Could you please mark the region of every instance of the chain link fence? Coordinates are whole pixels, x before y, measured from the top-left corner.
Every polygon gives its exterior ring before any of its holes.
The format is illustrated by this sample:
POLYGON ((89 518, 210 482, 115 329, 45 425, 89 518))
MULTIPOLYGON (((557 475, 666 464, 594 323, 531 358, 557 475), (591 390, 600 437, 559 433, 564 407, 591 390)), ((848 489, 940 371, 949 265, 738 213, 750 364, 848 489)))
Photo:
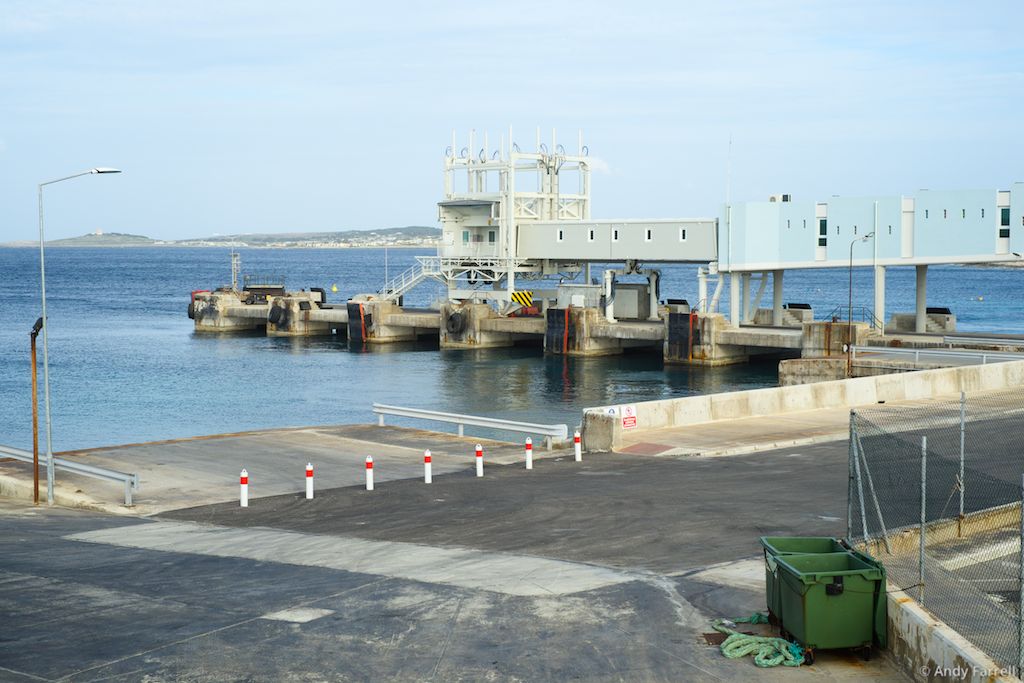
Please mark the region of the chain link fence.
POLYGON ((1024 476, 1024 389, 963 396, 959 400, 921 402, 919 406, 881 407, 851 412, 848 539, 884 562, 890 580, 1002 665, 1024 671, 1024 631, 1022 627, 1022 555, 1024 476))

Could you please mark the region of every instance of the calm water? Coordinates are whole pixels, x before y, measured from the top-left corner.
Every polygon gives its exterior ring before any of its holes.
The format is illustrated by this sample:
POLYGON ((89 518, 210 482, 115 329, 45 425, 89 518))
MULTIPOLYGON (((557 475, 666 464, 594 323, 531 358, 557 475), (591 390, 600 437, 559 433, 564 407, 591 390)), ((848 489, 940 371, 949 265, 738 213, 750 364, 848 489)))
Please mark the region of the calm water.
MULTIPOLYGON (((635 354, 606 358, 578 359, 544 356, 539 348, 438 352, 436 343, 349 349, 344 340, 195 335, 185 312, 191 290, 222 285, 231 279, 227 249, 54 249, 47 250, 48 292, 54 444, 56 450, 261 428, 372 421, 371 403, 378 402, 537 421, 578 423, 582 407, 773 385, 778 380, 775 363, 716 369, 664 368, 658 354, 635 354)), ((0 248, 0 443, 28 448, 31 443, 28 332, 38 315, 38 251, 0 248)), ((929 270, 929 304, 950 306, 958 316, 961 330, 1024 332, 1023 271, 948 266, 929 270)), ((384 249, 360 250, 241 250, 244 272, 284 273, 289 288, 338 285, 338 302, 354 293, 377 290, 385 279, 384 249)), ((810 302, 821 315, 847 299, 846 271, 787 272, 785 300, 810 302)), ((887 286, 889 311, 913 311, 913 268, 890 269, 887 286)), ((662 296, 697 299, 694 266, 664 268, 662 296)), ((388 250, 388 265, 391 276, 414 264, 414 256, 431 250, 388 250)), ((870 272, 855 271, 855 302, 871 306, 870 272)), ((409 305, 432 305, 440 292, 426 285, 406 298, 409 305)))

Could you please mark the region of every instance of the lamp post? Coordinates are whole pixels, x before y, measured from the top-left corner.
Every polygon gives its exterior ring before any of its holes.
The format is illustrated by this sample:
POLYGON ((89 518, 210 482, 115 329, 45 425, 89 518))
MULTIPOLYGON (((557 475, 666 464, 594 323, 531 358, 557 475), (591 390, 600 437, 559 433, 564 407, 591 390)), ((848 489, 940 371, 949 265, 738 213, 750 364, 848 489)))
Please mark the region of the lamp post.
POLYGON ((847 366, 846 377, 852 377, 852 348, 853 344, 852 323, 852 279, 853 249, 854 245, 859 242, 865 242, 874 237, 875 234, 873 230, 872 232, 851 241, 850 246, 849 271, 849 284, 848 291, 849 295, 848 310, 847 344, 847 366))
POLYGON ((46 308, 46 293, 45 270, 43 193, 44 186, 87 175, 121 173, 118 169, 98 167, 86 171, 40 183, 38 187, 39 235, 40 261, 41 297, 43 344, 43 365, 44 403, 46 438, 47 468, 47 503, 52 506, 54 500, 54 477, 49 379, 48 368, 48 324, 46 308))
POLYGON ((43 321, 40 317, 35 323, 30 333, 31 396, 32 404, 33 463, 33 500, 35 505, 39 505, 39 485, 38 410, 37 371, 37 365, 36 342, 38 334, 43 326, 43 321))

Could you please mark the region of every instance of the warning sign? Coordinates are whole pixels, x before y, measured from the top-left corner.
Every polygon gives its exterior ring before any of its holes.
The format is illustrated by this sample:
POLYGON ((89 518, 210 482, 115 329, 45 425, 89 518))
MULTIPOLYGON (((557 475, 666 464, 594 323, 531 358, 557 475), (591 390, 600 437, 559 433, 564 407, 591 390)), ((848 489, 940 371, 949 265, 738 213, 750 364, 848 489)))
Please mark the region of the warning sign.
POLYGON ((635 429, 637 426, 637 422, 636 409, 635 405, 626 405, 622 407, 622 425, 623 429, 635 429))

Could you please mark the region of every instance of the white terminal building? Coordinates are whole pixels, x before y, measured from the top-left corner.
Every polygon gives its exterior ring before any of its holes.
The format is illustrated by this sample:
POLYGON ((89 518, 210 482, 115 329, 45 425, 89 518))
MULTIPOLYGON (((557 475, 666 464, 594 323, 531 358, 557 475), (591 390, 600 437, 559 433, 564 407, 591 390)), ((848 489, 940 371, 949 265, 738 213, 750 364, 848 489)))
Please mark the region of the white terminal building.
MULTIPOLYGON (((421 265, 390 283, 379 295, 394 300, 427 276, 443 281, 452 301, 495 301, 499 313, 508 313, 530 302, 543 308, 559 305, 559 283, 570 295, 560 301, 600 306, 607 321, 616 320, 617 277, 626 274, 648 275, 647 302, 640 306, 646 319, 658 318, 658 263, 699 263, 700 291, 694 309, 702 313, 717 310, 724 276, 730 277, 729 323, 736 326, 754 322, 769 275, 773 280, 772 323, 783 324, 783 276, 786 269, 874 266, 876 270, 873 326, 880 328, 885 319, 884 269, 889 266, 917 266, 917 305, 913 329, 925 332, 927 311, 925 294, 927 265, 945 263, 988 263, 1019 260, 1024 244, 1024 184, 1016 183, 1008 190, 919 191, 912 196, 834 197, 826 201, 794 200, 784 193, 762 201, 725 204, 717 218, 604 219, 591 216, 590 165, 581 134, 566 147, 553 131, 548 143, 537 133, 534 151, 522 151, 508 131, 493 149, 487 136, 470 135, 461 148, 454 136, 444 158, 444 198, 438 205, 443 240, 436 257, 420 258, 421 265), (591 265, 621 262, 623 266, 592 273, 591 265), (707 283, 718 279, 709 297, 707 283)), ((627 306, 620 317, 638 317, 634 286, 627 306)))

